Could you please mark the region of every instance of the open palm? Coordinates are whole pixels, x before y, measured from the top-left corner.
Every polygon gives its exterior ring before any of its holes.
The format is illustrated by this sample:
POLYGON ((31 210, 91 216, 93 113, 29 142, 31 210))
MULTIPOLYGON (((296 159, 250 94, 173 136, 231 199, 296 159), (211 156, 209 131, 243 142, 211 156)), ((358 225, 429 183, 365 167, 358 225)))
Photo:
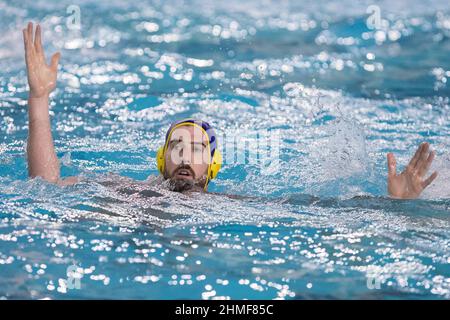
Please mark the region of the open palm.
POLYGON ((389 195, 395 198, 410 199, 417 198, 420 194, 437 176, 437 172, 435 172, 427 178, 425 179, 428 170, 435 156, 435 151, 430 152, 428 143, 422 143, 417 150, 415 154, 403 172, 399 174, 396 173, 396 161, 394 156, 392 153, 388 153, 387 157, 388 165, 388 189, 389 195))
POLYGON ((27 27, 23 32, 28 79, 28 81, 30 88, 30 97, 37 98, 48 96, 52 90, 56 87, 57 69, 60 57, 60 53, 57 53, 52 56, 50 65, 47 64, 41 42, 41 29, 39 25, 36 28, 35 36, 33 41, 33 24, 30 22, 27 27))

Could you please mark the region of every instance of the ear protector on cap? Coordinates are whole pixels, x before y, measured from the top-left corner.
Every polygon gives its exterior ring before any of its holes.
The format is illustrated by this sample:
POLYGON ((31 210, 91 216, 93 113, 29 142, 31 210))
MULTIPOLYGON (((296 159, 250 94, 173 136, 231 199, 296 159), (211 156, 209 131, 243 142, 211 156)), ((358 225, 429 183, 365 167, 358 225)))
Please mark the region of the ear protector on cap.
POLYGON ((209 178, 212 179, 216 178, 221 168, 222 162, 222 156, 219 150, 215 149, 211 164, 209 165, 209 169, 210 173, 209 174, 209 178))

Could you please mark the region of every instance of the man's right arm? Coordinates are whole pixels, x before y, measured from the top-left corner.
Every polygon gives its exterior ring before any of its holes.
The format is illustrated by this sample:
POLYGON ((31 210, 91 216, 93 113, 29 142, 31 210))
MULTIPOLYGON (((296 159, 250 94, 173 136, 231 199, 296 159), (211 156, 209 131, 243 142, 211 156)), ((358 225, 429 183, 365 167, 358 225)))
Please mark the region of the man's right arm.
POLYGON ((29 133, 27 147, 28 171, 30 178, 41 177, 49 182, 62 185, 75 184, 78 180, 75 176, 64 180, 60 180, 60 165, 57 157, 55 151, 51 129, 49 110, 49 96, 56 86, 57 74, 57 70, 60 54, 57 53, 52 56, 50 65, 47 65, 44 54, 41 41, 41 29, 38 24, 33 40, 33 25, 31 21, 23 32, 28 80, 30 89, 28 101, 29 129, 29 133))

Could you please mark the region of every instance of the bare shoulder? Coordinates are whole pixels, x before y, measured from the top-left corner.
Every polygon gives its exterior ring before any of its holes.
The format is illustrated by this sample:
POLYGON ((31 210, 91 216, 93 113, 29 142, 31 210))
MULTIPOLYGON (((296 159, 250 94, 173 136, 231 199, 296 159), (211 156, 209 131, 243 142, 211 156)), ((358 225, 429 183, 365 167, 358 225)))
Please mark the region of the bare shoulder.
POLYGON ((117 192, 123 195, 137 195, 147 197, 158 197, 162 195, 155 186, 153 179, 150 178, 144 181, 140 181, 130 178, 117 175, 110 175, 104 179, 96 180, 96 182, 117 192))
POLYGON ((225 197, 230 199, 237 200, 260 200, 261 198, 250 196, 239 195, 233 194, 227 194, 215 192, 208 192, 208 194, 225 197))
POLYGON ((59 180, 57 183, 60 186, 70 186, 78 183, 81 182, 81 178, 77 176, 72 176, 67 178, 59 180))

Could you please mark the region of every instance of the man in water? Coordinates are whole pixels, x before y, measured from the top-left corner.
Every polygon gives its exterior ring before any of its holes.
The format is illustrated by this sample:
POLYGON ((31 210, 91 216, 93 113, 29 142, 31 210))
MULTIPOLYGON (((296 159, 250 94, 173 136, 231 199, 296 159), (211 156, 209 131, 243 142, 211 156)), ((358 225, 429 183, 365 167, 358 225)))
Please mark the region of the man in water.
MULTIPOLYGON (((41 29, 38 24, 33 38, 33 24, 29 23, 27 27, 23 32, 28 79, 30 89, 28 102, 29 108, 29 133, 27 149, 29 177, 41 177, 49 182, 61 185, 70 185, 78 182, 78 177, 70 177, 66 179, 60 179, 60 165, 55 152, 51 130, 49 112, 49 96, 56 86, 58 65, 61 53, 57 53, 52 56, 50 65, 47 65, 41 41, 41 29)), ((214 131, 208 123, 192 119, 187 119, 175 123, 170 127, 166 135, 164 146, 159 149, 157 155, 157 165, 160 172, 169 185, 171 190, 180 192, 196 190, 207 191, 209 181, 216 177, 221 165, 221 158, 214 131)), ((388 171, 388 193, 392 198, 407 199, 417 198, 421 193, 437 176, 437 171, 426 178, 426 175, 435 156, 435 152, 430 150, 428 143, 422 143, 403 172, 397 175, 395 156, 391 153, 387 153, 388 171)))

